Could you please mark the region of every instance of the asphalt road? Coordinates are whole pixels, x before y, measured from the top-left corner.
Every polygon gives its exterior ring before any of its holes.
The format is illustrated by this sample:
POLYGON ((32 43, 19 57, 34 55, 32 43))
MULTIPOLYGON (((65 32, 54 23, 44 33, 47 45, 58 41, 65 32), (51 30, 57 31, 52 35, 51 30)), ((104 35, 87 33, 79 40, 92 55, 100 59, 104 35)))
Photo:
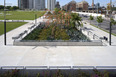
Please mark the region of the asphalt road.
MULTIPOLYGON (((108 20, 104 19, 103 24, 102 22, 100 26, 99 24, 99 27, 103 29, 108 31, 109 33, 109 30, 110 20, 108 20)), ((97 22, 95 17, 94 20, 91 20, 91 24, 96 25, 94 26, 98 26, 98 23, 97 22)), ((112 33, 115 33, 116 35, 116 25, 112 25, 112 33)), ((89 22, 90 22, 89 17, 85 18, 87 17, 82 17, 83 20, 89 22)))

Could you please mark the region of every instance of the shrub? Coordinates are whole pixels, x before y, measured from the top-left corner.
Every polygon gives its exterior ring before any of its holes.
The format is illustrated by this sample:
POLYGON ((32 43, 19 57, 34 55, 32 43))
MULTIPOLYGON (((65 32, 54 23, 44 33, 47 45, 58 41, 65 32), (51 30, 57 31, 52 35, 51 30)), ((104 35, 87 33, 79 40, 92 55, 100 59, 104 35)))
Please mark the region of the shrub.
POLYGON ((100 26, 101 24, 102 23, 104 19, 103 20, 102 16, 98 16, 97 18, 97 22, 98 22, 100 26))

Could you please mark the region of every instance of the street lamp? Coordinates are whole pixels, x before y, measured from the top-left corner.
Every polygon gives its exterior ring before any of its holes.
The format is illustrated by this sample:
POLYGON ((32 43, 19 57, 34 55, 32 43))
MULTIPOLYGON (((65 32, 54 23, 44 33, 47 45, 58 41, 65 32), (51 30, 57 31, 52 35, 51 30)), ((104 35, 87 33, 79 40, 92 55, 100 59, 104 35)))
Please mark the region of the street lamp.
MULTIPOLYGON (((97 17, 98 17, 99 5, 98 3, 97 6, 97 17)), ((97 28, 98 26, 98 21, 97 23, 97 28)))
POLYGON ((110 0, 110 23, 109 36, 109 45, 111 45, 111 40, 112 42, 111 38, 112 30, 112 24, 111 20, 112 16, 112 0, 110 0))
POLYGON ((5 9, 6 5, 6 0, 4 0, 4 45, 6 45, 6 7, 5 9))
POLYGON ((34 5, 35 17, 35 24, 37 27, 37 19, 36 8, 36 2, 35 4, 36 0, 34 0, 34 5))

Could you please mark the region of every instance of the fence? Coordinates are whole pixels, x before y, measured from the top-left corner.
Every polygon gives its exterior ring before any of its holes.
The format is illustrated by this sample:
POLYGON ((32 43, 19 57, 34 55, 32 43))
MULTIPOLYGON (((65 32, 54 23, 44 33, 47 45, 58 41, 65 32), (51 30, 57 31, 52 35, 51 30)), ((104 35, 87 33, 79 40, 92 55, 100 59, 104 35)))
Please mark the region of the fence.
POLYGON ((17 70, 15 69, 19 70, 19 74, 18 74, 19 76, 18 77, 22 76, 24 77, 26 74, 26 77, 45 77, 46 74, 47 76, 48 77, 52 77, 55 73, 56 75, 59 74, 64 75, 64 77, 70 77, 68 76, 76 77, 78 76, 74 76, 82 73, 86 74, 90 74, 94 73, 94 70, 98 70, 98 71, 103 73, 104 71, 104 70, 110 73, 113 73, 109 75, 111 76, 109 77, 115 77, 116 75, 116 66, 2 66, 0 70, 0 75, 4 74, 5 72, 9 71, 9 73, 13 71, 11 70, 17 70), (40 74, 39 75, 39 76, 36 75, 40 74))
POLYGON ((15 41, 14 42, 17 40, 20 40, 27 35, 29 34, 27 33, 29 33, 33 30, 38 26, 41 24, 39 22, 36 26, 34 23, 31 27, 28 27, 28 30, 26 30, 18 35, 14 37, 11 38, 15 41))
POLYGON ((48 69, 46 70, 53 69, 99 69, 97 70, 101 69, 105 69, 103 70, 108 69, 115 69, 116 71, 116 66, 0 66, 0 70, 9 69, 24 69, 22 70, 31 69, 48 69))

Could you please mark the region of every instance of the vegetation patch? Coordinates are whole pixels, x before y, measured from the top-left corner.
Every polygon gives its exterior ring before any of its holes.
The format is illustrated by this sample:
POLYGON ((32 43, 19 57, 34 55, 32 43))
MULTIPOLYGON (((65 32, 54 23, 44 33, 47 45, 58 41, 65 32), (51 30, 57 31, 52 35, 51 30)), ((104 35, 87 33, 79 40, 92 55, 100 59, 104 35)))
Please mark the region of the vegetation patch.
MULTIPOLYGON (((6 25, 6 31, 8 32, 12 30, 25 24, 27 23, 25 22, 7 22, 6 25)), ((0 34, 1 36, 4 32, 4 23, 2 22, 0 22, 0 34)))
POLYGON ((52 12, 53 13, 49 12, 46 14, 46 18, 49 20, 46 22, 40 24, 42 25, 40 25, 29 34, 22 40, 68 40, 83 41, 90 41, 89 38, 88 38, 76 27, 82 27, 83 25, 81 21, 82 20, 80 16, 78 14, 74 13, 70 13, 62 11, 58 9, 54 9, 56 10, 52 12))
POLYGON ((4 69, 1 74, 0 72, 0 77, 116 77, 116 72, 115 74, 116 71, 114 70, 110 71, 112 70, 109 71, 105 70, 95 70, 97 69, 91 70, 88 69, 84 70, 77 70, 79 69, 71 70, 65 70, 67 69, 63 70, 55 70, 57 69, 51 70, 39 70, 39 72, 36 68, 36 70, 32 70, 28 69, 30 70, 25 70, 25 72, 22 71, 24 70, 20 70, 14 69, 16 70, 11 70, 7 71, 7 69, 5 73, 4 71, 3 73, 4 69))
MULTIPOLYGON (((43 16, 45 13, 45 11, 6 11, 6 19, 9 20, 34 20, 35 18, 35 14, 37 14, 37 17, 43 16)), ((4 12, 2 11, 0 11, 1 15, 0 16, 0 20, 3 20, 4 18, 4 14, 3 16, 4 12)))

